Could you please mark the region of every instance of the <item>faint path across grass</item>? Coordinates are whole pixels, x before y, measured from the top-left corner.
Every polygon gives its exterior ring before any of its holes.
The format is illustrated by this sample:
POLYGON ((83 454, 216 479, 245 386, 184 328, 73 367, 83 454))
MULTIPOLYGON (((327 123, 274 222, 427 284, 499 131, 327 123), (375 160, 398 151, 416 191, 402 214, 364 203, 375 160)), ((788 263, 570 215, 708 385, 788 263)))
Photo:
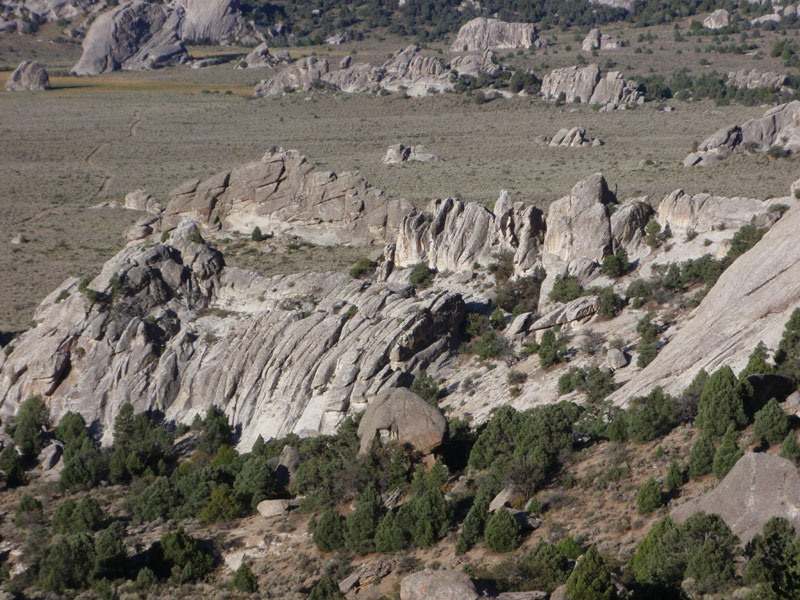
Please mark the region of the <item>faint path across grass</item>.
MULTIPOLYGON (((96 164, 93 159, 98 153, 112 143, 111 141, 104 141, 94 147, 85 159, 86 163, 92 168, 103 173, 103 180, 94 196, 99 198, 106 190, 111 182, 114 178, 114 173, 103 167, 96 164)), ((136 130, 141 120, 139 111, 134 111, 134 120, 129 127, 127 138, 132 138, 136 136, 136 130)))

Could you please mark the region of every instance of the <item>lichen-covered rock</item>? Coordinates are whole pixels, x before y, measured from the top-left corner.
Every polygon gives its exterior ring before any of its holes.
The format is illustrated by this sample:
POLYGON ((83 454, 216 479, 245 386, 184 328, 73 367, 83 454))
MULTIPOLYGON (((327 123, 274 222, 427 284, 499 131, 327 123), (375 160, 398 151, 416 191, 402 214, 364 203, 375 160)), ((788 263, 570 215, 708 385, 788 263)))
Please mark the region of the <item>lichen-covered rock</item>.
POLYGON ((531 23, 511 23, 492 18, 476 17, 462 26, 459 30, 455 40, 451 46, 451 50, 455 52, 466 51, 481 51, 489 48, 502 49, 528 48, 532 46, 537 47, 538 38, 535 26, 531 23))
POLYGON ((723 28, 729 26, 731 22, 729 10, 724 9, 717 9, 703 19, 703 25, 705 28, 714 30, 723 28))
POLYGON ((770 518, 779 517, 787 519, 794 528, 800 527, 800 474, 792 461, 765 453, 746 453, 734 466, 716 488, 702 496, 688 501, 674 508, 670 516, 680 524, 696 512, 717 513, 738 537, 742 543, 748 542, 755 535, 762 532, 763 526, 770 518))
POLYGON ((23 61, 14 71, 6 82, 5 89, 9 91, 42 91, 50 89, 50 83, 48 74, 44 66, 39 61, 23 61))
POLYGON ((463 572, 426 569, 407 576, 400 583, 400 600, 477 600, 479 596, 473 583, 469 576, 463 572))
POLYGON ((189 56, 177 33, 182 18, 179 13, 162 5, 137 0, 125 3, 100 15, 92 24, 83 43, 83 53, 78 63, 72 68, 71 73, 77 75, 92 75, 119 70, 142 70, 189 62, 189 56))
POLYGON ((106 264, 100 274, 84 288, 77 279, 69 279, 45 299, 35 314, 37 325, 14 340, 7 355, 0 352, 0 414, 14 414, 24 398, 36 393, 46 399, 54 422, 70 410, 101 426, 104 442, 110 443, 114 419, 121 405, 130 401, 137 411, 160 409, 167 418, 187 423, 213 405, 222 409, 234 427, 241 429, 240 448, 249 449, 259 435, 266 439, 294 432, 302 435, 331 434, 347 415, 361 412, 380 391, 408 380, 412 372, 446 354, 465 316, 465 305, 459 294, 433 289, 414 295, 408 289, 352 279, 343 274, 302 274, 267 278, 234 268, 225 268, 221 255, 201 242, 195 224, 185 220, 164 243, 132 243, 106 264))
POLYGON ((258 98, 280 94, 286 91, 307 91, 321 84, 323 75, 329 73, 329 64, 326 59, 313 56, 309 56, 298 61, 268 80, 263 80, 254 87, 254 97, 258 98))
POLYGON ((185 217, 194 219, 209 231, 232 231, 251 233, 257 225, 264 232, 270 231, 291 233, 318 244, 341 244, 356 245, 387 241, 393 238, 405 217, 413 208, 409 201, 391 200, 354 172, 335 173, 317 170, 297 151, 277 149, 266 152, 261 160, 218 173, 203 181, 188 181, 173 191, 163 217, 162 229, 169 230, 185 217))
POLYGON ((403 446, 407 445, 424 455, 430 454, 441 445, 447 430, 447 422, 438 408, 430 404, 413 392, 405 388, 390 388, 382 391, 368 403, 367 409, 359 422, 358 433, 360 440, 360 449, 362 453, 369 452, 376 436, 380 437, 382 442, 394 441, 403 446))

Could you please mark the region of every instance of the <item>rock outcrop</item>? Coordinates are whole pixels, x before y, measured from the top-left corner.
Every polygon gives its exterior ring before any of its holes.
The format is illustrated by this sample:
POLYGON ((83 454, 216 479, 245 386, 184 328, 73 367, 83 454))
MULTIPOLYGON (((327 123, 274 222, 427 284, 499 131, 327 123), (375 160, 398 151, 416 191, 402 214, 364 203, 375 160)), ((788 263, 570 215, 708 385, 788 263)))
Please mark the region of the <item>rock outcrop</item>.
POLYGON ((448 350, 449 336, 459 328, 466 311, 460 295, 433 289, 415 296, 408 289, 355 280, 343 274, 305 274, 267 278, 234 268, 225 268, 221 254, 200 242, 196 225, 187 219, 162 243, 132 243, 106 264, 99 275, 85 286, 70 278, 43 301, 35 315, 37 326, 16 338, 0 358, 0 414, 14 414, 23 398, 39 393, 48 404, 53 421, 73 410, 102 430, 104 442, 110 442, 114 418, 123 402, 131 402, 137 411, 160 409, 167 418, 187 423, 214 404, 222 409, 231 423, 242 431, 238 447, 248 449, 260 434, 266 439, 294 432, 302 434, 332 433, 345 416, 365 409, 378 392, 408 381, 416 368, 433 363, 448 350))
POLYGON ((240 10, 238 0, 173 0, 172 6, 183 13, 178 31, 180 39, 186 42, 201 42, 217 44, 224 41, 236 40, 242 43, 251 42, 257 39, 253 34, 252 28, 248 27, 240 10))
POLYGON ((595 147, 603 145, 603 141, 598 138, 592 138, 588 136, 585 128, 579 127, 563 128, 558 131, 549 142, 549 147, 595 147))
POLYGON ((43 65, 37 61, 23 61, 14 71, 6 82, 5 89, 9 91, 42 91, 50 89, 50 83, 48 74, 43 65))
POLYGON ((502 67, 497 61, 495 54, 492 50, 487 49, 483 53, 479 54, 460 55, 455 57, 451 60, 450 66, 451 72, 456 72, 459 76, 464 75, 478 78, 481 72, 493 77, 499 75, 502 71, 502 67))
POLYGON ((450 72, 441 58, 424 55, 416 45, 409 45, 405 49, 399 50, 386 62, 381 67, 384 74, 381 83, 381 87, 391 92, 403 91, 410 96, 417 97, 453 89, 449 79, 450 72))
POLYGON ((561 98, 566 102, 570 103, 578 100, 582 103, 587 103, 605 105, 615 105, 644 102, 644 97, 638 90, 638 84, 633 81, 627 81, 620 72, 613 71, 608 73, 602 79, 598 65, 592 64, 582 68, 575 66, 555 69, 543 78, 541 92, 544 97, 550 99, 556 99, 561 98))
POLYGON ((346 172, 338 174, 315 169, 298 151, 275 149, 267 152, 261 160, 218 173, 203 181, 192 179, 173 191, 161 223, 161 230, 169 231, 185 217, 194 219, 207 231, 235 231, 250 234, 257 225, 264 232, 282 232, 294 234, 314 243, 326 245, 340 244, 361 245, 376 242, 383 243, 394 238, 402 225, 403 219, 414 208, 406 200, 391 200, 356 173, 346 172))
POLYGON ((731 22, 730 14, 728 10, 724 9, 717 9, 703 19, 703 26, 708 29, 714 30, 724 28, 729 26, 731 22))
POLYGON ((262 81, 254 87, 254 97, 259 98, 283 93, 287 91, 307 91, 322 84, 322 76, 329 72, 329 62, 325 59, 314 56, 310 56, 299 60, 270 79, 262 81))
POLYGON ((119 70, 138 70, 156 68, 188 62, 189 56, 177 33, 181 20, 179 13, 161 5, 138 0, 133 2, 127 2, 99 16, 92 24, 83 43, 83 53, 78 63, 72 68, 71 73, 77 75, 90 75, 119 70))
POLYGON ((423 162, 427 163, 434 162, 438 162, 439 158, 435 155, 429 152, 422 145, 414 146, 406 146, 402 144, 396 144, 389 147, 382 161, 385 165, 394 165, 401 164, 405 162, 423 162))
POLYGON ((608 105, 641 104, 644 102, 644 96, 638 89, 638 84, 634 81, 626 80, 620 72, 612 71, 607 73, 605 78, 600 79, 589 100, 590 104, 608 105))
POLYGON ((384 74, 383 70, 368 63, 357 63, 338 70, 329 72, 323 75, 322 79, 328 87, 338 90, 345 93, 362 93, 372 91, 378 89, 384 74))
POLYGON ((590 0, 591 4, 599 5, 622 10, 629 12, 633 6, 634 0, 590 0))
POLYGON ((793 153, 800 151, 800 101, 796 100, 770 109, 760 118, 750 120, 741 125, 733 125, 720 129, 698 146, 698 150, 688 155, 684 161, 684 166, 706 165, 728 157, 736 152, 760 150, 764 151, 776 146, 793 153))
POLYGON ((97 14, 103 11, 108 6, 104 0, 1 0, 0 5, 0 31, 16 31, 23 33, 30 31, 30 23, 52 22, 61 19, 73 19, 97 14))
POLYGON ((700 369, 711 372, 726 364, 737 371, 744 367, 752 351, 761 340, 770 348, 776 348, 792 310, 800 306, 800 247, 797 243, 796 233, 800 224, 800 208, 796 207, 789 210, 764 236, 753 248, 738 258, 722 275, 695 310, 653 361, 622 388, 611 396, 612 401, 622 405, 632 397, 644 395, 657 386, 661 386, 669 393, 678 394, 689 384, 700 369))
POLYGON ((459 571, 434 571, 428 569, 406 576, 400 583, 400 600, 477 600, 479 596, 473 583, 468 575, 459 571))
POLYGON ((582 50, 588 52, 595 50, 600 50, 617 49, 623 47, 622 42, 609 34, 600 33, 600 30, 595 28, 591 30, 582 43, 582 50))
POLYGON ((127 209, 141 211, 151 213, 155 215, 159 215, 164 211, 163 207, 151 194, 144 190, 136 190, 127 194, 124 200, 124 207, 127 209))
POLYGON ((396 442, 402 447, 408 446, 424 455, 430 454, 441 445, 447 431, 447 422, 439 409, 430 404, 413 392, 405 388, 390 388, 382 391, 370 401, 364 414, 359 422, 358 433, 360 441, 360 452, 365 453, 369 452, 377 435, 383 443, 396 442))
POLYGON ((266 42, 263 42, 256 47, 244 58, 244 65, 239 65, 245 68, 269 68, 279 65, 282 61, 270 52, 269 48, 266 42))
POLYGON ((495 254, 502 251, 513 252, 515 271, 519 274, 532 269, 538 261, 538 250, 544 229, 543 212, 534 206, 512 201, 507 192, 502 192, 492 212, 480 203, 464 203, 458 199, 433 200, 424 213, 413 212, 404 218, 392 256, 394 264, 400 267, 411 266, 419 262, 426 262, 430 267, 443 271, 459 272, 472 269, 474 262, 486 266, 496 261, 495 254))
POLYGON ((773 89, 780 90, 788 84, 788 76, 785 74, 781 74, 773 72, 761 72, 754 69, 751 70, 743 69, 742 70, 728 73, 727 85, 750 89, 755 89, 763 87, 773 89))
POLYGON ((770 518, 779 517, 786 518, 795 529, 800 528, 800 474, 792 461, 772 455, 761 453, 746 453, 734 466, 716 488, 704 495, 681 504, 671 511, 671 517, 678 522, 683 522, 698 511, 719 514, 743 544, 747 542, 755 535, 761 533, 763 526, 770 518))
POLYGON ((481 51, 489 48, 502 49, 510 49, 536 47, 540 45, 535 26, 531 23, 511 23, 492 18, 477 17, 464 24, 459 30, 455 40, 451 46, 451 50, 455 52, 466 51, 481 51))

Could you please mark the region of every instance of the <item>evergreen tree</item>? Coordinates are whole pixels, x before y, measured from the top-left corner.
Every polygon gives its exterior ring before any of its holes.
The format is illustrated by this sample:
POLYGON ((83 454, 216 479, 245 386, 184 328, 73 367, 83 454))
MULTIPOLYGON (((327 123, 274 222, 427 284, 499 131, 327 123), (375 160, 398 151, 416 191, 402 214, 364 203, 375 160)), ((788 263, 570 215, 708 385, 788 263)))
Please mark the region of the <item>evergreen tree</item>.
POLYGON ((768 446, 775 445, 781 442, 789 432, 789 421, 787 416, 775 398, 772 398, 762 409, 756 412, 754 420, 753 434, 756 441, 760 442, 768 446))
POLYGON ((565 591, 570 600, 611 600, 616 598, 616 591, 611 579, 610 570, 594 546, 592 546, 577 563, 572 573, 567 580, 565 591))
POLYGON ((275 495, 277 487, 273 473, 266 458, 251 453, 245 460, 240 471, 236 476, 233 489, 239 500, 244 506, 255 509, 260 502, 275 495))
POLYGON ((476 497, 474 503, 465 517, 455 550, 456 554, 463 554, 473 547, 483 537, 486 522, 488 515, 488 510, 491 500, 490 496, 482 489, 476 497))
POLYGON ((437 406, 439 397, 441 392, 433 377, 429 375, 424 368, 415 378, 410 389, 433 406, 437 406))
POLYGON ((344 547, 344 519, 339 513, 332 509, 327 509, 315 524, 313 530, 313 542, 321 552, 330 552, 344 547))
POLYGON ((227 419, 222 411, 214 406, 208 408, 205 418, 202 421, 202 426, 199 440, 197 445, 200 450, 210 455, 215 455, 222 445, 231 445, 233 436, 232 431, 227 419))
POLYGON ((15 448, 9 445, 0 452, 0 469, 6 476, 6 485, 11 488, 27 484, 27 478, 22 465, 22 460, 15 448))
POLYGON ((787 435, 783 442, 780 453, 781 457, 791 460, 797 464, 800 459, 800 443, 798 442, 796 434, 791 430, 787 435))
POLYGON ((542 338, 539 347, 540 366, 545 369, 561 361, 563 352, 562 344, 557 339, 555 333, 552 329, 548 329, 542 334, 542 338))
POLYGON ((436 487, 415 495, 409 503, 411 512, 415 521, 415 525, 411 531, 414 544, 420 547, 427 547, 446 534, 450 526, 452 518, 452 511, 440 489, 436 487))
POLYGON ((329 577, 324 577, 314 587, 308 597, 308 600, 345 600, 345 596, 341 591, 337 583, 329 577))
POLYGON ((712 466, 714 475, 721 480, 733 467, 739 459, 743 455, 743 451, 737 446, 737 434, 733 424, 730 424, 724 436, 721 444, 715 453, 712 466))
POLYGON ((14 524, 18 527, 27 527, 41 520, 43 507, 41 501, 28 494, 24 494, 20 500, 15 513, 14 524))
POLYGON ((346 519, 344 534, 344 539, 346 547, 355 553, 361 555, 367 554, 375 551, 375 545, 374 541, 375 531, 383 513, 384 508, 379 495, 373 484, 369 484, 357 498, 355 510, 346 519))
POLYGON ((719 369, 709 376, 702 393, 696 421, 697 427, 702 430, 713 439, 718 439, 722 437, 731 423, 738 429, 748 424, 744 409, 744 400, 747 396, 749 384, 737 380, 730 367, 726 366, 719 369))
POLYGON ((248 593, 254 593, 258 591, 258 581, 250 568, 247 564, 242 563, 235 573, 232 582, 232 588, 248 593))
POLYGON ((403 487, 408 484, 408 470, 406 466, 405 456, 402 450, 396 449, 392 456, 389 468, 387 486, 389 491, 403 487))
POLYGON ((673 493, 680 489, 684 482, 684 475, 677 461, 674 458, 671 463, 665 479, 665 486, 668 492, 673 493))
POLYGON ((663 505, 663 495, 661 485, 651 476, 641 487, 637 494, 637 510, 639 514, 646 515, 651 513, 663 505))
POLYGON ((117 521, 112 526, 99 532, 94 542, 95 552, 95 561, 93 579, 107 578, 113 580, 124 576, 126 571, 127 551, 123 541, 124 533, 124 527, 121 522, 117 521))
POLYGON ((768 350, 761 340, 750 355, 748 362, 744 369, 739 374, 740 381, 751 375, 758 374, 772 374, 776 371, 775 367, 769 364, 768 360, 768 350))
POLYGON ((57 542, 46 551, 40 562, 39 571, 39 585, 44 589, 60 593, 67 589, 80 589, 85 587, 94 568, 95 556, 92 538, 84 533, 64 538, 57 542))
POLYGON ((216 522, 222 522, 227 523, 237 517, 241 512, 241 507, 235 495, 227 484, 219 484, 212 488, 210 497, 208 503, 200 513, 199 517, 204 523, 209 524, 216 522))
POLYGON ((693 477, 699 477, 711 472, 713 466, 713 462, 716 450, 713 443, 707 434, 704 431, 697 439, 692 447, 689 462, 689 468, 690 472, 693 477))
POLYGON ((800 336, 800 309, 795 309, 792 313, 785 327, 783 335, 775 354, 774 359, 780 373, 800 380, 800 336))
POLYGON ((390 511, 384 515, 375 531, 375 547, 377 552, 387 553, 400 552, 405 546, 405 537, 402 529, 397 522, 393 513, 390 511))
POLYGON ((13 437, 23 456, 30 457, 36 457, 43 447, 44 441, 43 433, 49 422, 48 410, 43 401, 37 396, 31 396, 22 403, 16 415, 14 423, 14 430, 13 437))
POLYGON ((90 437, 84 419, 80 414, 69 411, 62 416, 54 432, 57 439, 64 443, 65 447, 70 447, 77 443, 81 444, 84 437, 90 437))
POLYGON ((637 583, 647 589, 653 590, 660 589, 676 589, 680 587, 686 566, 686 558, 679 549, 682 544, 680 528, 667 515, 656 523, 638 547, 628 564, 632 574, 637 583))
POLYGON ((514 517, 505 507, 502 507, 489 517, 486 523, 485 530, 485 539, 487 547, 493 552, 507 552, 516 549, 521 542, 522 536, 521 526, 514 517))

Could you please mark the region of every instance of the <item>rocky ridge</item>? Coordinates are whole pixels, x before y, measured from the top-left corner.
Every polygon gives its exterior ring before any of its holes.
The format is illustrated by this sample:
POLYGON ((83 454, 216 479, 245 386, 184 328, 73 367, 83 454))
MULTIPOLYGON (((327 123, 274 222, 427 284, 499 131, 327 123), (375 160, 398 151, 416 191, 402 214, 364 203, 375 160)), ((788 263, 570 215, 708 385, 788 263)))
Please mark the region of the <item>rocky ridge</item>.
POLYGON ((498 49, 510 49, 536 47, 541 47, 543 41, 538 38, 535 26, 531 23, 511 23, 492 18, 477 17, 464 24, 459 30, 455 40, 450 47, 453 52, 470 51, 479 51, 491 48, 498 49))
POLYGON ((545 76, 542 82, 541 92, 544 97, 550 99, 557 99, 563 96, 563 100, 568 103, 578 100, 582 103, 597 104, 610 107, 634 103, 640 104, 644 102, 644 96, 638 91, 636 82, 625 80, 621 73, 614 71, 609 72, 602 78, 598 65, 592 64, 581 68, 575 66, 554 69, 551 73, 545 76))
POLYGON ((772 72, 761 72, 754 69, 748 71, 746 68, 741 70, 728 73, 727 85, 731 85, 742 88, 753 89, 764 87, 772 89, 781 90, 786 87, 788 80, 788 75, 772 72))

